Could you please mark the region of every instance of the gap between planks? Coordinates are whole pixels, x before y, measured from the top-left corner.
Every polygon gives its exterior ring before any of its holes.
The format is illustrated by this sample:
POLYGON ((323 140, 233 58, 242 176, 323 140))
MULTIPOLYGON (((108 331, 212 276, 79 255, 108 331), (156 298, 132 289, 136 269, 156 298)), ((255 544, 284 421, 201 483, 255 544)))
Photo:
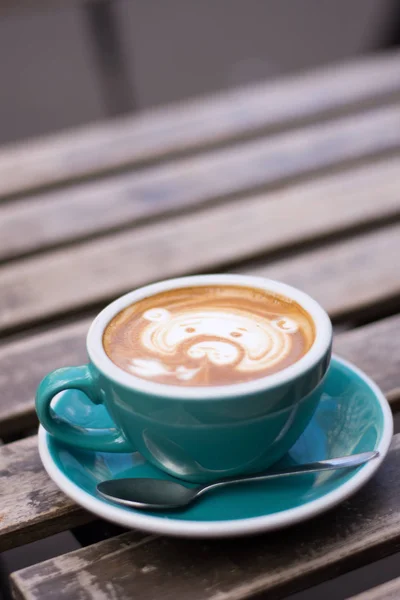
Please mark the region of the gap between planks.
POLYGON ((399 600, 400 596, 400 577, 395 579, 384 583, 369 590, 356 595, 347 600, 399 600))
POLYGON ((398 96, 400 92, 400 51, 395 51, 323 68, 307 74, 250 86, 206 99, 200 99, 130 117, 120 118, 104 124, 87 126, 70 133, 59 134, 39 140, 4 148, 0 153, 0 196, 8 197, 30 191, 101 175, 127 168, 226 144, 339 114, 361 109, 398 96))

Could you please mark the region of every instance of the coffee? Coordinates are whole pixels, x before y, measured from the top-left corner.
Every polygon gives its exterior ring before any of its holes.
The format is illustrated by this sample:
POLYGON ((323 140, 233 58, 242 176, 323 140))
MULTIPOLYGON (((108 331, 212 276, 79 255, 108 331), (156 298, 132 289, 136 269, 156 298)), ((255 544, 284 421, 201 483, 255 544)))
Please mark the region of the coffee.
POLYGON ((295 363, 310 349, 315 338, 315 328, 311 317, 300 305, 288 298, 255 288, 226 285, 210 285, 169 290, 139 301, 125 308, 111 320, 104 331, 103 344, 106 354, 116 365, 134 376, 159 383, 183 386, 203 386, 224 385, 244 382, 260 378, 277 372, 295 363))

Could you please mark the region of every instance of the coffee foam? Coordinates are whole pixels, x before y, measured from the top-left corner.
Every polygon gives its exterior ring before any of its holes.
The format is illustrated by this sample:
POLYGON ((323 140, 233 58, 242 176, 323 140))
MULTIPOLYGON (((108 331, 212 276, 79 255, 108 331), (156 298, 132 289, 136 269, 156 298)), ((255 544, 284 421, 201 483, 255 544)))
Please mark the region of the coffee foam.
POLYGON ((162 293, 136 303, 119 313, 107 326, 103 339, 105 351, 115 364, 137 377, 168 384, 201 386, 230 384, 258 378, 276 372, 297 361, 309 350, 315 337, 312 319, 299 305, 289 299, 256 289, 231 286, 209 286, 174 290, 162 293))

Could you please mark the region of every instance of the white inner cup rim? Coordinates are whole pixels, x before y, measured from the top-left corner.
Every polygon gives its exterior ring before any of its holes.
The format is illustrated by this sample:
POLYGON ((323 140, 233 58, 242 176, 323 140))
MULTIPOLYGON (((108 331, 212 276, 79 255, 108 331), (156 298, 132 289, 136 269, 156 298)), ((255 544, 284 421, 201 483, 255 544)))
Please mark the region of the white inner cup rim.
POLYGON ((89 330, 87 338, 87 349, 90 360, 106 377, 125 387, 145 393, 180 400, 202 399, 236 397, 274 388, 282 384, 292 381, 310 369, 323 357, 330 347, 332 339, 332 325, 326 312, 316 301, 302 291, 283 283, 260 277, 231 274, 199 275, 176 278, 158 282, 139 288, 120 297, 104 308, 94 320, 89 330), (246 382, 225 385, 201 387, 172 385, 149 381, 128 373, 113 363, 106 353, 103 346, 103 334, 106 327, 113 317, 130 305, 138 301, 169 290, 190 287, 208 286, 211 285, 222 285, 254 288, 284 296, 298 303, 310 315, 314 322, 316 335, 314 342, 305 355, 296 362, 276 373, 246 382))

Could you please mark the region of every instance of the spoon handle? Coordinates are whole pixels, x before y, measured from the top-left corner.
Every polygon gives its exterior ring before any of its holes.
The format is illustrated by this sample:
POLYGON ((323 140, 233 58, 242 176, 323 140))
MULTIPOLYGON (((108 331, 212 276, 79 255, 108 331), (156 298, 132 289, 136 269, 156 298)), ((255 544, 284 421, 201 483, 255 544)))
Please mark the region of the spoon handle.
POLYGON ((268 471, 267 473, 249 477, 249 476, 225 479, 215 483, 204 486, 204 491, 213 488, 235 483, 264 481, 290 475, 318 472, 330 470, 334 470, 346 468, 354 468, 363 464, 379 456, 379 451, 370 451, 342 457, 318 461, 312 463, 296 465, 275 471, 268 471))

